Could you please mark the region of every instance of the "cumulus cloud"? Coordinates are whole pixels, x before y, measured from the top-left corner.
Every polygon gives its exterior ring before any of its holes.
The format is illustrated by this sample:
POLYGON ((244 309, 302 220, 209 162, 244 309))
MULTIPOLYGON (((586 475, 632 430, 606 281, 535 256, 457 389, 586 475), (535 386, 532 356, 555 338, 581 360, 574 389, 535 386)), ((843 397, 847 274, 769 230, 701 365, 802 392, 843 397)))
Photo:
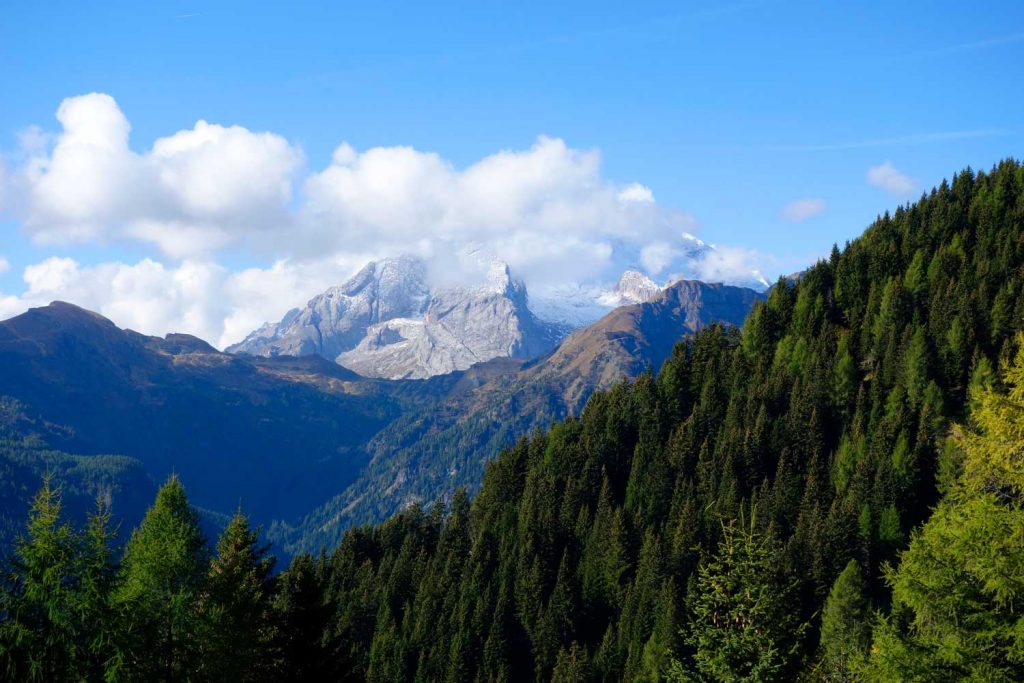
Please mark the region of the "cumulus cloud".
POLYGON ((147 334, 162 335, 175 331, 193 333, 220 348, 237 341, 271 317, 278 318, 291 307, 302 304, 316 293, 337 282, 338 271, 349 273, 350 265, 324 262, 319 268, 299 268, 281 261, 266 269, 252 268, 233 273, 215 262, 186 260, 175 266, 168 266, 148 258, 129 264, 116 262, 84 265, 69 257, 51 257, 24 269, 23 278, 27 289, 20 295, 0 296, 0 319, 5 319, 33 307, 46 305, 55 300, 64 300, 100 313, 121 326, 147 334))
POLYGON ((869 168, 866 175, 867 184, 880 188, 894 196, 905 197, 914 193, 918 187, 915 180, 895 168, 889 160, 883 163, 869 168))
POLYGON ((64 100, 56 114, 62 130, 51 138, 34 129, 22 135, 22 149, 29 157, 11 182, 18 186, 20 201, 14 208, 26 232, 43 245, 133 239, 155 243, 162 252, 173 257, 196 256, 241 240, 247 233, 274 228, 287 223, 294 176, 302 162, 302 153, 280 136, 270 133, 255 133, 238 126, 225 127, 200 121, 191 129, 157 140, 149 151, 136 153, 129 146, 130 123, 112 97, 94 93, 64 100))
POLYGON ((617 183, 603 177, 598 151, 573 148, 560 139, 541 136, 527 149, 499 151, 461 168, 435 153, 402 146, 356 149, 347 143, 337 146, 327 167, 308 172, 303 151, 280 135, 202 121, 157 140, 146 150, 131 147, 131 123, 112 97, 96 93, 65 99, 57 111, 58 131, 30 128, 22 132, 16 165, 0 166, 0 205, 38 245, 59 245, 64 253, 24 269, 25 292, 0 297, 0 316, 57 299, 71 300, 144 333, 190 332, 221 346, 238 340, 261 323, 275 319, 328 286, 343 281, 370 259, 408 253, 424 257, 439 284, 458 284, 482 276, 481 259, 500 258, 534 291, 571 282, 613 282, 626 267, 642 267, 652 275, 677 272, 718 280, 750 280, 752 252, 725 252, 696 259, 682 237, 698 225, 690 214, 658 205, 651 189, 638 183, 617 183), (129 243, 149 256, 134 263, 97 263, 75 261, 75 244, 105 245, 129 243), (224 263, 271 263, 264 267, 230 269, 224 263))
POLYGON ((460 171, 438 155, 405 147, 372 148, 360 153, 345 143, 336 150, 330 166, 306 179, 299 226, 309 235, 299 242, 312 250, 352 248, 368 251, 410 250, 429 258, 470 243, 507 261, 515 271, 529 280, 549 278, 553 267, 560 277, 595 277, 614 264, 616 254, 679 238, 679 233, 695 224, 687 213, 668 211, 656 205, 650 189, 636 183, 621 187, 600 177, 600 156, 596 151, 571 149, 561 140, 542 136, 527 150, 497 152, 460 171))
POLYGON ((753 250, 740 247, 726 246, 719 245, 704 252, 699 259, 693 263, 693 275, 698 279, 709 282, 742 283, 749 283, 753 281, 758 281, 763 285, 769 284, 759 269, 754 268, 752 264, 763 263, 766 257, 753 250))
POLYGON ((787 205, 780 211, 780 217, 787 221, 802 222, 823 213, 826 209, 826 203, 824 199, 816 198, 795 200, 787 205))

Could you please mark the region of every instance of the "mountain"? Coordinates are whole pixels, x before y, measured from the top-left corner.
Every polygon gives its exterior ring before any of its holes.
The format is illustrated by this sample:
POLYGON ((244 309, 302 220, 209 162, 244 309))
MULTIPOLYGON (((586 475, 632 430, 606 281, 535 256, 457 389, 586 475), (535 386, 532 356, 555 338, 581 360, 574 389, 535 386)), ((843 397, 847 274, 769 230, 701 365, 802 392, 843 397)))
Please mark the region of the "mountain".
POLYGON ((119 329, 109 320, 70 304, 56 302, 0 323, 0 395, 16 401, 26 421, 65 427, 41 432, 48 449, 85 456, 120 454, 140 463, 149 475, 158 481, 174 470, 189 487, 199 507, 230 514, 241 501, 264 522, 306 513, 310 500, 325 499, 351 483, 366 461, 365 442, 391 419, 423 399, 421 387, 371 382, 319 357, 269 359, 240 357, 218 352, 203 341, 182 334, 158 338, 119 329), (244 481, 237 480, 240 470, 246 473, 244 481))
MULTIPOLYGON (((409 500, 445 497, 459 484, 477 485, 485 461, 530 429, 576 411, 591 392, 662 362, 678 337, 716 319, 738 323, 757 295, 749 290, 681 282, 657 296, 656 302, 619 309, 591 329, 579 330, 557 348, 530 361, 499 356, 465 369, 423 379, 388 380, 364 377, 317 354, 261 356, 223 353, 191 335, 148 336, 120 329, 102 316, 59 301, 0 323, 0 399, 17 406, 19 430, 9 429, 4 438, 12 447, 10 460, 37 464, 3 480, 21 482, 19 490, 31 492, 47 461, 73 479, 86 463, 113 467, 72 486, 87 498, 100 491, 121 492, 112 496, 124 519, 136 519, 145 496, 124 497, 128 489, 147 492, 170 472, 177 472, 209 519, 221 519, 242 502, 258 522, 273 526, 275 538, 291 548, 305 547, 296 540, 307 536, 314 508, 332 509, 337 498, 365 490, 369 496, 323 533, 307 537, 316 544, 354 521, 379 520, 409 500), (383 489, 380 472, 403 471, 408 483, 398 482, 378 506, 368 504, 383 489), (450 455, 432 456, 456 440, 461 444, 457 474, 448 476, 450 455)), ((332 320, 373 320, 393 314, 404 294, 417 291, 402 274, 415 273, 415 261, 385 263, 363 272, 361 289, 352 284, 319 297, 306 313, 334 311, 332 320), (390 289, 394 295, 382 302, 380 292, 390 289)), ((502 268, 487 288, 475 288, 473 302, 486 302, 495 318, 524 305, 526 295, 502 268)), ((410 295, 405 304, 447 323, 479 314, 463 292, 433 292, 425 304, 410 295)), ((517 330, 544 331, 525 315, 503 327, 513 339, 517 330)), ((388 360, 387 347, 373 348, 363 339, 367 356, 379 364, 388 360)), ((27 501, 23 494, 8 512, 16 519, 27 501)), ((367 325, 382 335, 397 319, 367 325)), ((535 356, 541 349, 512 346, 535 356)), ((408 345, 420 343, 410 332, 408 345)))
POLYGON ((156 491, 154 482, 139 460, 123 456, 95 454, 85 455, 64 452, 49 446, 47 442, 54 437, 62 441, 70 428, 29 417, 20 403, 8 397, 0 397, 0 553, 6 554, 24 528, 25 513, 43 477, 48 474, 61 485, 64 508, 73 519, 83 519, 95 509, 97 498, 114 506, 114 523, 129 528, 137 524, 156 491))
MULTIPOLYGON (((880 217, 862 235, 757 302, 741 329, 707 325, 677 346, 659 371, 593 394, 580 414, 520 440, 488 465, 476 496, 455 495, 446 509, 410 507, 381 524, 349 529, 330 553, 302 557, 279 579, 291 601, 278 619, 305 626, 300 663, 319 662, 321 678, 351 680, 751 680, 1024 681, 1020 649, 1021 604, 1009 598, 1024 579, 1020 540, 1024 522, 1021 459, 1024 443, 1024 165, 1008 160, 988 173, 962 172, 917 201, 880 217)), ((434 453, 444 477, 458 476, 458 442, 434 453)), ((489 423, 515 421, 523 403, 492 404, 489 423)), ((646 320, 646 303, 607 328, 609 347, 629 320, 646 320)), ((414 463, 385 480, 398 487, 414 463)))
POLYGON ((448 498, 460 485, 475 491, 491 458, 523 436, 558 419, 577 414, 593 391, 605 390, 625 379, 634 378, 649 368, 659 368, 680 339, 712 323, 740 324, 761 295, 750 289, 682 280, 663 290, 632 276, 625 276, 622 296, 652 296, 652 300, 617 308, 596 323, 570 334, 554 351, 523 366, 516 374, 501 374, 482 385, 422 410, 399 417, 370 441, 371 460, 365 471, 347 490, 312 513, 299 528, 277 527, 271 534, 293 550, 333 545, 350 525, 386 518, 411 503, 448 498))
POLYGON ((539 321, 529 309, 525 285, 513 279, 506 264, 493 262, 484 285, 430 290, 426 282, 426 267, 420 259, 401 256, 367 264, 354 278, 313 298, 304 309, 292 309, 277 325, 267 324, 226 350, 230 353, 270 357, 317 354, 368 377, 399 378, 423 378, 466 369, 472 365, 499 357, 532 358, 552 348, 565 332, 558 326, 539 321))
POLYGON ((540 318, 562 326, 571 331, 593 324, 616 307, 653 300, 667 287, 680 278, 662 286, 638 270, 627 269, 613 287, 604 287, 595 285, 565 284, 546 290, 540 295, 531 299, 531 307, 540 318))

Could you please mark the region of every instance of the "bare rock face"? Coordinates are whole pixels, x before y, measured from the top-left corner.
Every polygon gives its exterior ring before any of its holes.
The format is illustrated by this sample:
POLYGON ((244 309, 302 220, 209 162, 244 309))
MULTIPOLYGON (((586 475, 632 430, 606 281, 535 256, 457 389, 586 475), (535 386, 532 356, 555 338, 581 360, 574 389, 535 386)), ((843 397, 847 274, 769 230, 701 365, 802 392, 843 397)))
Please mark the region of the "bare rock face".
POLYGON ((614 289, 601 298, 602 303, 611 306, 617 306, 648 302, 654 300, 663 291, 661 286, 645 275, 635 270, 627 270, 621 276, 614 289))
POLYGON ((313 298, 303 310, 293 309, 277 324, 265 324, 228 352, 264 356, 317 354, 365 376, 391 378, 422 378, 468 368, 477 363, 501 357, 530 358, 549 350, 563 336, 560 328, 540 322, 529 311, 525 286, 512 278, 505 263, 493 263, 485 285, 432 290, 426 284, 425 265, 416 258, 404 257, 371 263, 350 280, 313 298))
POLYGON ((363 338, 369 326, 392 318, 420 316, 425 309, 429 299, 429 291, 425 282, 425 266, 418 260, 408 256, 370 263, 344 284, 329 289, 310 300, 305 308, 290 310, 278 324, 268 323, 252 333, 241 342, 228 348, 227 352, 270 357, 279 355, 302 356, 316 354, 334 361, 340 353, 353 349, 363 338))

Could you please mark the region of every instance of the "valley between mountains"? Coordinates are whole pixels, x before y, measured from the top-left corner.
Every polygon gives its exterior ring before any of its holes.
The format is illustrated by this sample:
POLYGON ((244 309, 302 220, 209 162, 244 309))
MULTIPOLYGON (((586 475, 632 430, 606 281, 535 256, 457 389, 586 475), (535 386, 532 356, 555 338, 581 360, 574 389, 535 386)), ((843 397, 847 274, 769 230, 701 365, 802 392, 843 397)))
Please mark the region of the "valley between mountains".
POLYGON ((128 529, 139 520, 158 483, 173 471, 181 477, 211 534, 241 505, 265 528, 280 554, 330 547, 353 525, 378 522, 411 504, 447 500, 460 486, 475 492, 487 461, 526 434, 579 411, 592 393, 660 366, 680 338, 712 323, 739 325, 761 295, 749 288, 682 280, 660 287, 638 272, 627 272, 614 289, 567 302, 571 314, 547 321, 533 314, 525 287, 499 262, 491 264, 485 284, 430 291, 422 262, 404 257, 369 264, 352 279, 313 298, 306 307, 289 312, 280 323, 266 325, 223 353, 191 335, 147 336, 119 328, 100 315, 59 301, 0 323, 0 463, 9 492, 0 509, 4 546, 10 543, 44 470, 65 480, 69 510, 81 517, 98 492, 110 498, 116 516, 128 529), (595 321, 580 327, 580 310, 595 321))

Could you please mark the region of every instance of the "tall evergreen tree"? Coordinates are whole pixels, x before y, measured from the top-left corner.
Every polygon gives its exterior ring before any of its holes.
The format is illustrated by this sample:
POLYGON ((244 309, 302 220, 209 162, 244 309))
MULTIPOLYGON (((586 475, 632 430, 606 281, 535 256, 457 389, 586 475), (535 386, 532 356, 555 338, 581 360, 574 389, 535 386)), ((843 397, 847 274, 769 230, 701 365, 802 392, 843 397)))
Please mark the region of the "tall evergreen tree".
POLYGON ((835 582, 826 601, 822 615, 820 649, 821 653, 818 672, 824 680, 842 682, 857 680, 855 670, 867 654, 871 637, 871 618, 860 567, 855 560, 850 560, 835 582))
POLYGON ((127 543, 120 574, 120 584, 114 594, 120 625, 117 654, 111 664, 110 676, 119 679, 174 681, 193 679, 202 672, 201 646, 208 634, 200 607, 209 567, 209 550, 199 526, 198 515, 188 502, 184 488, 176 476, 171 476, 158 492, 155 502, 127 543))
POLYGON ((269 626, 271 591, 270 578, 275 559, 266 556, 268 547, 259 544, 259 531, 251 528, 247 517, 239 510, 224 529, 218 541, 208 580, 207 597, 204 607, 209 621, 208 637, 204 645, 207 674, 215 680, 235 680, 245 682, 259 680, 269 674, 269 651, 272 632, 269 626))
POLYGON ((779 560, 770 538, 758 532, 753 525, 733 522, 723 526, 723 537, 716 554, 699 568, 692 608, 692 629, 688 641, 694 651, 692 666, 675 662, 670 678, 681 681, 692 680, 728 683, 742 681, 761 682, 791 680, 795 673, 801 638, 804 628, 793 611, 796 583, 780 574, 779 560))
POLYGON ((61 493, 47 474, 33 500, 25 534, 17 541, 14 557, 0 597, 0 613, 4 617, 0 627, 0 651, 8 680, 54 681, 73 680, 75 675, 74 665, 78 657, 75 627, 77 539, 71 525, 62 519, 61 493))
POLYGON ((115 654, 116 620, 111 600, 116 578, 116 566, 112 544, 115 533, 111 528, 111 512, 108 504, 98 497, 94 512, 88 518, 85 531, 81 539, 81 547, 77 570, 78 581, 75 605, 76 617, 76 640, 79 644, 78 659, 75 666, 79 679, 98 680, 102 678, 108 664, 115 654))
POLYGON ((992 388, 981 388, 975 398, 976 409, 972 417, 979 431, 964 438, 964 473, 922 529, 914 535, 909 548, 901 554, 899 566, 886 574, 893 591, 893 613, 877 629, 867 674, 872 680, 935 681, 1024 681, 1024 610, 1019 599, 1024 591, 1024 337, 1019 337, 1015 363, 1003 369, 1008 392, 1003 395, 992 388))

